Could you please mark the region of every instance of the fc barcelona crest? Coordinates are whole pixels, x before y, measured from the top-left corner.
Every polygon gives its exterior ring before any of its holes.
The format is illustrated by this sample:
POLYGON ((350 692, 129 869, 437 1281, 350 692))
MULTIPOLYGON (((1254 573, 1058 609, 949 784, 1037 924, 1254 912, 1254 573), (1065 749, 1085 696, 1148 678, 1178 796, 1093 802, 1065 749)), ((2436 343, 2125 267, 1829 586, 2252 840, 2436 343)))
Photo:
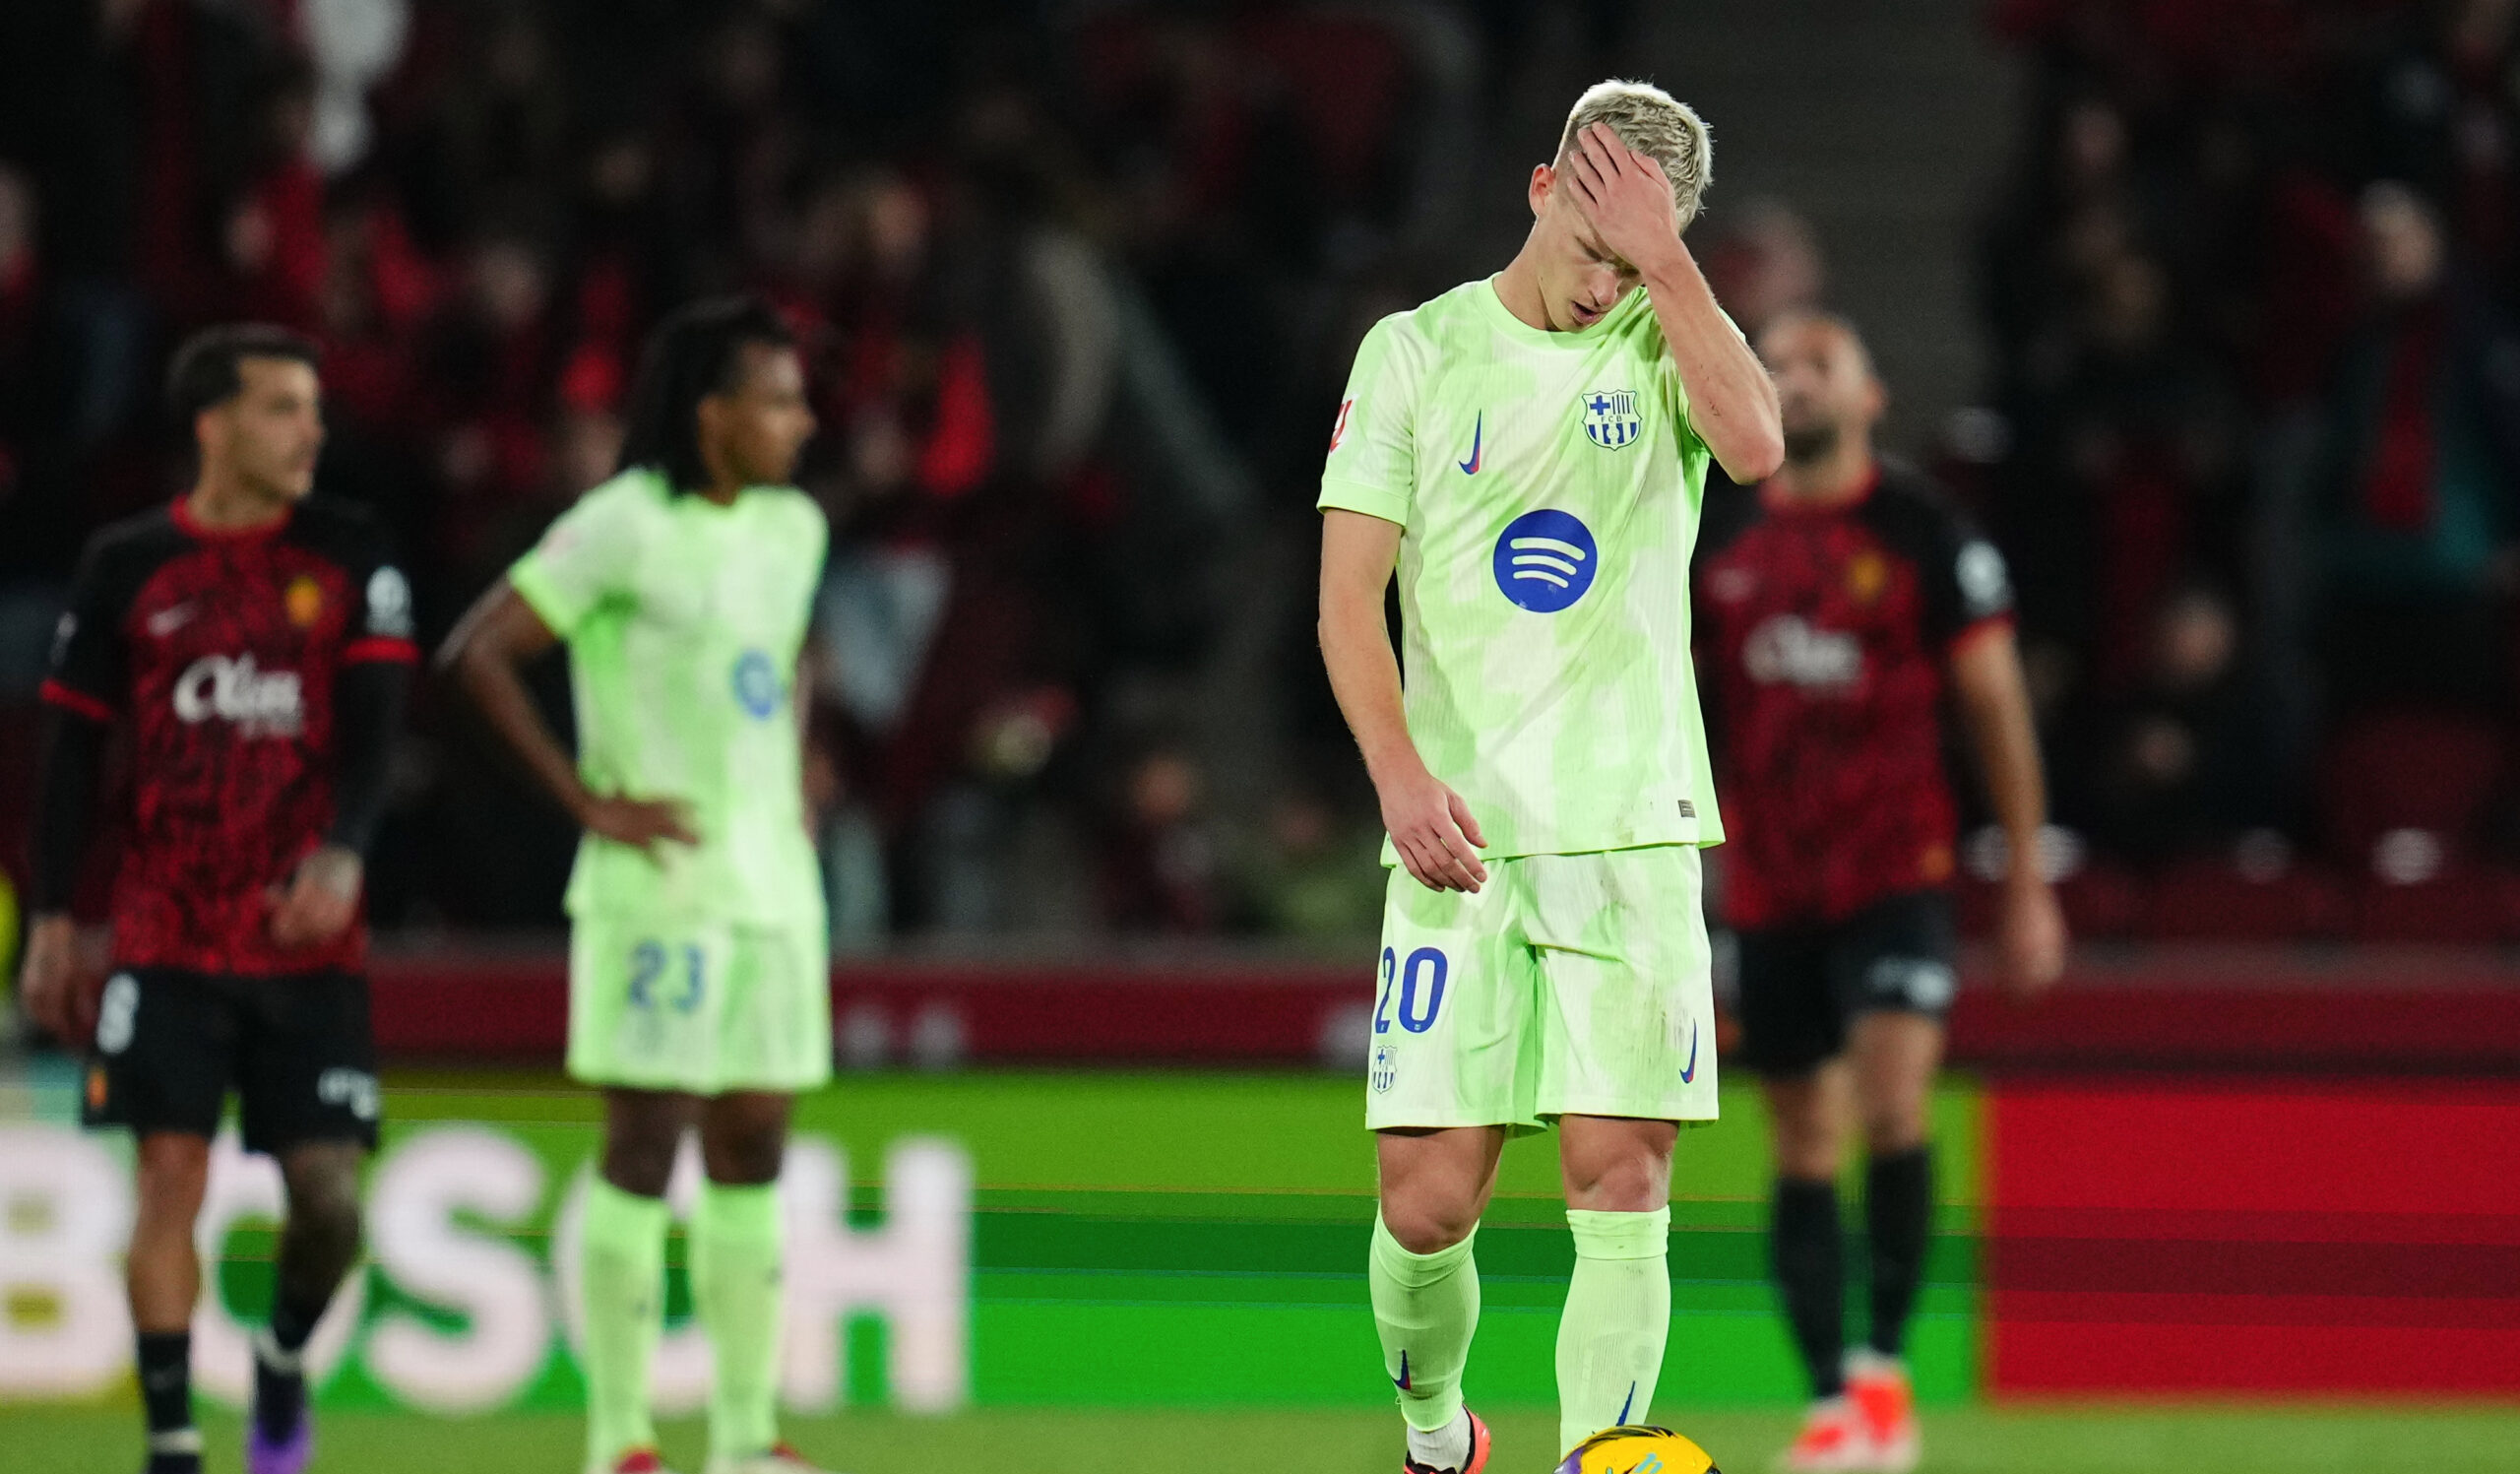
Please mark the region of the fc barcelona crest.
POLYGON ((1625 448, 1638 438, 1642 426, 1634 391, 1595 391, 1582 400, 1585 429, 1589 439, 1597 445, 1613 450, 1625 448))

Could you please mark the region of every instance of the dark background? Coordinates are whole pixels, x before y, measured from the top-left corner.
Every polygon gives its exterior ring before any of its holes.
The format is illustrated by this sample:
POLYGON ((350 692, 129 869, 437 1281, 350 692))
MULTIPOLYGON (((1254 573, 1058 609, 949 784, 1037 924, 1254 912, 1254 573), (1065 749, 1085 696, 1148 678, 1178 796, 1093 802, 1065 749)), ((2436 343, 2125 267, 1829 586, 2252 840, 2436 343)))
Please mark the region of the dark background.
MULTIPOLYGON (((78 543, 97 524, 171 495, 186 468, 155 394, 167 348, 197 325, 245 315, 294 324, 325 342, 332 429, 322 486, 378 508, 405 546, 430 638, 575 494, 610 471, 629 357, 649 321, 696 292, 758 288, 808 326, 822 432, 802 476, 837 532, 819 624, 832 652, 812 762, 840 941, 1163 932, 1326 939, 1370 932, 1379 904, 1375 814, 1311 648, 1312 480, 1353 346, 1370 320, 1503 264, 1524 228, 1520 183, 1589 81, 1642 74, 1701 107, 1718 137, 1716 186, 1689 241, 1745 328, 1796 301, 1838 306, 1871 332, 1896 401, 1888 441, 1942 473, 2012 555, 2060 828, 2052 857, 2085 935, 2505 941, 2520 936, 2509 772, 2520 338, 2515 338, 2514 5, 2241 0, 1364 6, 406 0, 20 0, 0 8, 0 853, 18 865, 33 777, 34 684, 78 543)), ((378 922, 410 935, 552 925, 572 837, 423 692, 372 877, 378 922)))

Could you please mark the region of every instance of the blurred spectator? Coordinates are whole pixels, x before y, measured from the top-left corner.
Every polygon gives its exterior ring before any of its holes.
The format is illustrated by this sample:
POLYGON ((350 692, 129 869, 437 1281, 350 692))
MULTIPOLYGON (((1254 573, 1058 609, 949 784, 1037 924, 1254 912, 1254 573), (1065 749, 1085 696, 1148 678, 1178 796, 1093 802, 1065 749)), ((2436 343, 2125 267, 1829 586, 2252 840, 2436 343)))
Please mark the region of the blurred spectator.
POLYGON ((2317 619, 2333 699, 2348 708, 2413 700, 2499 710, 2509 686, 2504 665, 2514 542, 2520 520, 2520 340, 2503 314, 2453 263, 2437 210, 2404 183, 2382 181, 2365 190, 2361 207, 2368 273, 2367 313, 2335 363, 2319 478, 2319 551, 2327 579, 2317 619))
POLYGON ((367 92, 400 61, 410 27, 410 0, 314 0, 302 8, 306 47, 316 77, 315 109, 308 152, 326 173, 338 175, 358 162, 373 145, 373 127, 368 108, 367 92))
POLYGON ((322 180, 308 153, 314 102, 313 78, 301 65, 284 66, 267 85, 247 138, 242 179, 220 205, 218 271, 204 284, 193 313, 201 321, 244 319, 278 322, 306 332, 316 328, 327 272, 322 180))
POLYGON ((35 226, 35 201, 25 175, 0 161, 0 503, 6 503, 19 487, 33 408, 36 336, 41 285, 35 226))
POLYGON ((1127 772, 1115 804, 1102 867, 1104 917, 1115 928, 1172 932, 1204 932, 1215 929, 1221 920, 1218 887, 1221 854, 1206 813, 1206 778, 1194 760, 1176 747, 1160 746, 1139 757, 1127 772))
POLYGON ((1372 936, 1379 925, 1388 872, 1381 866, 1381 830, 1343 813, 1316 792, 1298 785, 1277 795, 1235 875, 1243 928, 1269 935, 1338 942, 1372 936))
POLYGON ((423 332, 413 391, 420 411, 439 438, 437 473, 446 490, 435 528, 438 551, 461 573, 486 574, 485 564, 522 545, 501 520, 526 502, 546 478, 544 428, 558 365, 554 327, 548 316, 550 281, 543 255, 535 243, 517 234, 485 235, 466 253, 457 288, 423 332))
POLYGON ((2168 595, 2153 613, 2144 669, 2129 694, 2111 704, 2097 726, 2098 750, 2086 759, 2092 787, 2081 820, 2096 840, 2115 854, 2152 864, 2227 847, 2241 831, 2269 819, 2262 705, 2244 673, 2238 617, 2227 597, 2208 586, 2190 583, 2168 595))
POLYGON ((1808 222, 1784 201, 1759 196, 1708 223, 1718 227, 1698 251, 1705 273, 1720 301, 1745 336, 1755 341, 1768 321, 1785 311, 1819 306, 1826 287, 1825 267, 1815 232, 1808 222))

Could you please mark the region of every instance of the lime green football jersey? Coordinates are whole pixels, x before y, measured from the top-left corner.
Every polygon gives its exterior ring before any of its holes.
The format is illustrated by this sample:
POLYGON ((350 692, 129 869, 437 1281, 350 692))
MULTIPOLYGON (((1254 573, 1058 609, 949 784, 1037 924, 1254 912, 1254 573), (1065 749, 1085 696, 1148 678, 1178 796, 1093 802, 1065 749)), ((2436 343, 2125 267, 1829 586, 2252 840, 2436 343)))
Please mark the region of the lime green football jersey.
POLYGON ((792 686, 828 541, 826 522, 812 499, 791 488, 749 487, 729 506, 670 490, 660 474, 635 469, 588 491, 509 572, 516 591, 569 647, 582 779, 597 794, 680 801, 689 805, 700 844, 658 846, 658 859, 591 834, 583 838, 566 898, 570 914, 789 924, 821 917, 822 888, 803 814, 800 738, 792 686))
POLYGON ((1685 391, 1642 288, 1582 332, 1546 333, 1514 318, 1489 281, 1477 281, 1374 325, 1360 346, 1328 454, 1318 505, 1380 517, 1404 528, 1398 559, 1406 720, 1430 772, 1461 795, 1484 832, 1486 857, 1598 852, 1660 844, 1714 844, 1722 838, 1690 651, 1689 568, 1711 453, 1690 423, 1685 391))

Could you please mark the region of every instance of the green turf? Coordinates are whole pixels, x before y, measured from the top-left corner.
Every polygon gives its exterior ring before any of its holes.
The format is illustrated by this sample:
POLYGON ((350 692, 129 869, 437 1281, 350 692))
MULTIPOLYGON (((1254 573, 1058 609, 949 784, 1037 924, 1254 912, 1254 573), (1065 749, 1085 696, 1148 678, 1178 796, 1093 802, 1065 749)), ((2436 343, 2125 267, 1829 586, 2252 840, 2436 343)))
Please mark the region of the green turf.
MULTIPOLYGON (((1927 1472, 1941 1474, 2509 1474, 2520 1446, 2520 1409, 2062 1408, 1952 1411, 1929 1421, 1927 1472)), ((1208 1415, 996 1410, 931 1422, 875 1414, 790 1424, 799 1445, 850 1474, 968 1469, 1044 1474, 1174 1474, 1187 1467, 1313 1474, 1391 1474, 1397 1448, 1397 1422, 1389 1413, 1236 1412, 1208 1415)), ((364 1474, 578 1474, 579 1424, 563 1415, 518 1415, 464 1422, 433 1422, 388 1415, 335 1415, 326 1421, 320 1470, 364 1474)), ((0 1467, 51 1474, 131 1474, 139 1465, 139 1438, 127 1411, 0 1409, 0 1467)), ((1731 1412, 1670 1418, 1735 1471, 1758 1471, 1791 1431, 1790 1417, 1731 1412)), ((1546 1414, 1499 1416, 1496 1474, 1544 1474, 1555 1429, 1546 1414)), ((236 1422, 222 1415, 208 1422, 212 1474, 238 1470, 236 1422)), ((665 1450, 687 1474, 699 1474, 701 1430, 685 1422, 667 1426, 665 1450)))

